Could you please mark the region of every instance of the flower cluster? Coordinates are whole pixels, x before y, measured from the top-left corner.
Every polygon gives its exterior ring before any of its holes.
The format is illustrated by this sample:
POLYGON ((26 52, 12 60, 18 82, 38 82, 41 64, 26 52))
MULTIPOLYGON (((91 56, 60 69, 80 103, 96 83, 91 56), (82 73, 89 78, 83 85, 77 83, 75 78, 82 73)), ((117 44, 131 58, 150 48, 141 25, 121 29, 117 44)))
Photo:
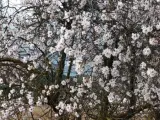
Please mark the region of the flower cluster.
MULTIPOLYGON (((139 107, 143 110, 145 103, 149 103, 148 110, 155 111, 155 106, 159 106, 160 94, 159 95, 160 88, 159 67, 159 58, 160 52, 158 46, 160 25, 159 18, 159 0, 134 0, 130 1, 118 0, 111 1, 105 0, 25 0, 19 9, 13 10, 13 16, 8 11, 7 6, 1 8, 2 19, 0 21, 1 28, 0 29, 0 63, 1 67, 0 72, 0 101, 2 109, 0 111, 2 116, 0 116, 1 119, 8 119, 16 118, 17 112, 34 112, 35 106, 42 107, 47 105, 54 111, 56 119, 86 116, 98 119, 109 119, 113 118, 118 119, 120 115, 125 118, 132 117, 137 113, 139 114, 139 107), (156 65, 151 63, 156 62, 156 65)), ((33 119, 37 116, 32 115, 33 119)))

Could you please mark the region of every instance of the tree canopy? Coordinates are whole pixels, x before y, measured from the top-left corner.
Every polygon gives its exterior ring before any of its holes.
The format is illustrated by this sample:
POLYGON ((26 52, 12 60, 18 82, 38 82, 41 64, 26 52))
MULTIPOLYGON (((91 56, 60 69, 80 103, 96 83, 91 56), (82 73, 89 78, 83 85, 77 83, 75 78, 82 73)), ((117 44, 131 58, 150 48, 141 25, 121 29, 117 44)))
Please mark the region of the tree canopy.
POLYGON ((85 117, 86 120, 90 119, 97 120, 130 120, 139 115, 139 117, 152 115, 152 119, 159 120, 160 116, 160 61, 159 63, 160 55, 160 0, 23 0, 18 7, 11 6, 9 1, 4 5, 0 5, 0 89, 1 119, 19 119, 17 113, 29 111, 34 119, 33 111, 36 106, 41 106, 48 105, 54 113, 50 119, 70 120, 71 116, 75 119, 80 120, 85 117), (10 14, 9 10, 13 11, 10 14))

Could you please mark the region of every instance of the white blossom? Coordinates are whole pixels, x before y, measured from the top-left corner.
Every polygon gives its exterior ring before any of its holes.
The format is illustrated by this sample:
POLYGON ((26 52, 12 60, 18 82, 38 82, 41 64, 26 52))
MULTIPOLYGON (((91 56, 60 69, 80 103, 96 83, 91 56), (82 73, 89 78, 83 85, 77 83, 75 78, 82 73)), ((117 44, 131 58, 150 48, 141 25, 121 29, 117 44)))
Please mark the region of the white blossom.
POLYGON ((113 102, 114 100, 114 93, 112 91, 108 96, 108 98, 109 102, 113 102))
POLYGON ((49 52, 51 53, 53 53, 57 50, 55 48, 51 47, 50 46, 49 52))
POLYGON ((158 43, 158 41, 154 38, 150 38, 149 41, 150 44, 153 45, 157 45, 158 43))
MULTIPOLYGON (((156 24, 156 29, 159 30, 160 30, 160 22, 158 22, 157 26, 156 24)), ((157 0, 157 2, 160 2, 160 0, 157 0)))
POLYGON ((118 8, 119 9, 123 9, 121 8, 125 5, 120 1, 118 1, 117 9, 118 8))
POLYGON ((72 112, 72 106, 69 104, 67 104, 66 107, 66 111, 70 113, 72 112))
POLYGON ((13 89, 11 90, 10 91, 11 94, 15 93, 15 89, 13 89))
POLYGON ((112 67, 113 66, 114 68, 118 68, 116 67, 120 66, 121 62, 117 60, 113 61, 112 67))
POLYGON ((3 84, 3 80, 4 79, 0 78, 0 84, 3 84))
POLYGON ((119 70, 118 72, 117 68, 113 68, 112 70, 111 68, 111 74, 114 78, 115 77, 121 76, 119 74, 119 70))
POLYGON ((143 49, 143 55, 149 56, 151 53, 151 51, 149 47, 147 47, 143 49))
POLYGON ((108 66, 104 66, 106 67, 101 68, 101 70, 105 77, 107 78, 109 74, 109 70, 108 66))
POLYGON ((100 77, 99 81, 99 85, 102 87, 104 87, 105 83, 100 77))
POLYGON ((157 74, 157 70, 156 72, 153 68, 148 68, 147 71, 147 75, 152 78, 153 76, 154 78, 157 74))
POLYGON ((86 18, 85 17, 81 23, 83 27, 83 29, 86 29, 90 27, 90 21, 86 18))
POLYGON ((141 69, 146 69, 146 65, 147 66, 145 62, 142 62, 140 65, 141 69))
POLYGON ((139 34, 133 33, 132 34, 132 38, 133 40, 137 40, 140 36, 139 34))
POLYGON ((110 58, 112 54, 112 51, 110 49, 106 48, 107 49, 103 50, 103 55, 104 55, 108 58, 110 58))
POLYGON ((94 61, 95 65, 101 64, 103 61, 103 56, 101 55, 96 55, 93 61, 94 61))
POLYGON ((106 92, 110 92, 108 91, 110 90, 108 86, 105 86, 104 89, 106 92))
POLYGON ((79 115, 76 111, 75 113, 75 116, 78 117, 79 117, 79 115))
POLYGON ((147 26, 143 25, 142 28, 142 32, 145 34, 149 34, 147 33, 152 32, 153 28, 152 26, 147 26))
POLYGON ((31 106, 30 105, 29 112, 33 112, 34 108, 35 107, 31 106))
POLYGON ((64 79, 61 83, 63 86, 66 85, 66 81, 64 79))

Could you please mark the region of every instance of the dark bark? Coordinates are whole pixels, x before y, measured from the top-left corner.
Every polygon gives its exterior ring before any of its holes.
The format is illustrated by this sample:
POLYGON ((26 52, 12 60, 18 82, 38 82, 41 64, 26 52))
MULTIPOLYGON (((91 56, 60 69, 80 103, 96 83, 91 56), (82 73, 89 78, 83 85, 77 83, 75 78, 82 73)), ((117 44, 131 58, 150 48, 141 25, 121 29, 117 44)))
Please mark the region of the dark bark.
POLYGON ((64 50, 61 51, 61 56, 60 60, 58 64, 58 68, 57 68, 55 80, 56 80, 56 84, 60 84, 62 79, 64 68, 65 64, 66 54, 65 55, 64 50))
POLYGON ((160 120, 160 110, 158 109, 159 110, 154 110, 155 117, 153 118, 156 120, 160 120))
POLYGON ((70 75, 73 63, 73 58, 70 58, 70 64, 68 69, 67 78, 68 80, 70 77, 70 75))
MULTIPOLYGON (((55 80, 55 84, 61 85, 60 84, 62 79, 64 67, 65 65, 66 54, 64 53, 64 49, 61 53, 61 57, 59 63, 58 62, 58 67, 56 73, 55 80)), ((58 103, 58 99, 60 94, 60 92, 55 92, 57 93, 54 93, 49 96, 48 97, 48 104, 52 107, 55 112, 57 112, 59 111, 55 108, 58 103)))
POLYGON ((126 120, 130 120, 129 119, 134 113, 134 111, 136 103, 136 97, 134 93, 135 86, 136 80, 136 70, 135 65, 136 67, 136 63, 135 58, 136 60, 135 56, 136 58, 135 54, 135 50, 133 47, 131 50, 131 55, 133 55, 134 56, 131 64, 129 67, 130 71, 130 84, 129 88, 130 86, 129 90, 131 94, 129 107, 128 116, 126 119, 126 120))

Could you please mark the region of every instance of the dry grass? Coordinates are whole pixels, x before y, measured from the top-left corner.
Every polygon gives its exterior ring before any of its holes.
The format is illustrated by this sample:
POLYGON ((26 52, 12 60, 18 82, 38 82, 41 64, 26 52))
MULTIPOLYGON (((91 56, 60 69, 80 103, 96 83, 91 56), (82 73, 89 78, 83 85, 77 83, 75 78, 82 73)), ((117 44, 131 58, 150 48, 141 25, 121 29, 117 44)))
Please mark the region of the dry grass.
POLYGON ((56 120, 56 117, 55 119, 54 115, 49 106, 45 106, 41 107, 36 106, 33 111, 32 113, 28 112, 24 113, 21 113, 17 115, 19 120, 34 120, 32 119, 37 120, 56 120))
MULTIPOLYGON (((34 110, 31 114, 30 112, 22 113, 21 113, 17 115, 18 117, 18 119, 14 119, 14 120, 58 120, 54 117, 54 113, 49 106, 45 106, 41 107, 36 106, 34 109, 34 110)), ((130 120, 154 120, 153 114, 150 113, 149 115, 145 114, 141 114, 137 115, 130 120)), ((81 119, 82 120, 86 120, 85 116, 86 118, 85 113, 81 119)), ((72 116, 70 116, 70 120, 74 120, 75 118, 72 116)), ((9 120, 13 120, 13 119, 9 119, 9 120)))

